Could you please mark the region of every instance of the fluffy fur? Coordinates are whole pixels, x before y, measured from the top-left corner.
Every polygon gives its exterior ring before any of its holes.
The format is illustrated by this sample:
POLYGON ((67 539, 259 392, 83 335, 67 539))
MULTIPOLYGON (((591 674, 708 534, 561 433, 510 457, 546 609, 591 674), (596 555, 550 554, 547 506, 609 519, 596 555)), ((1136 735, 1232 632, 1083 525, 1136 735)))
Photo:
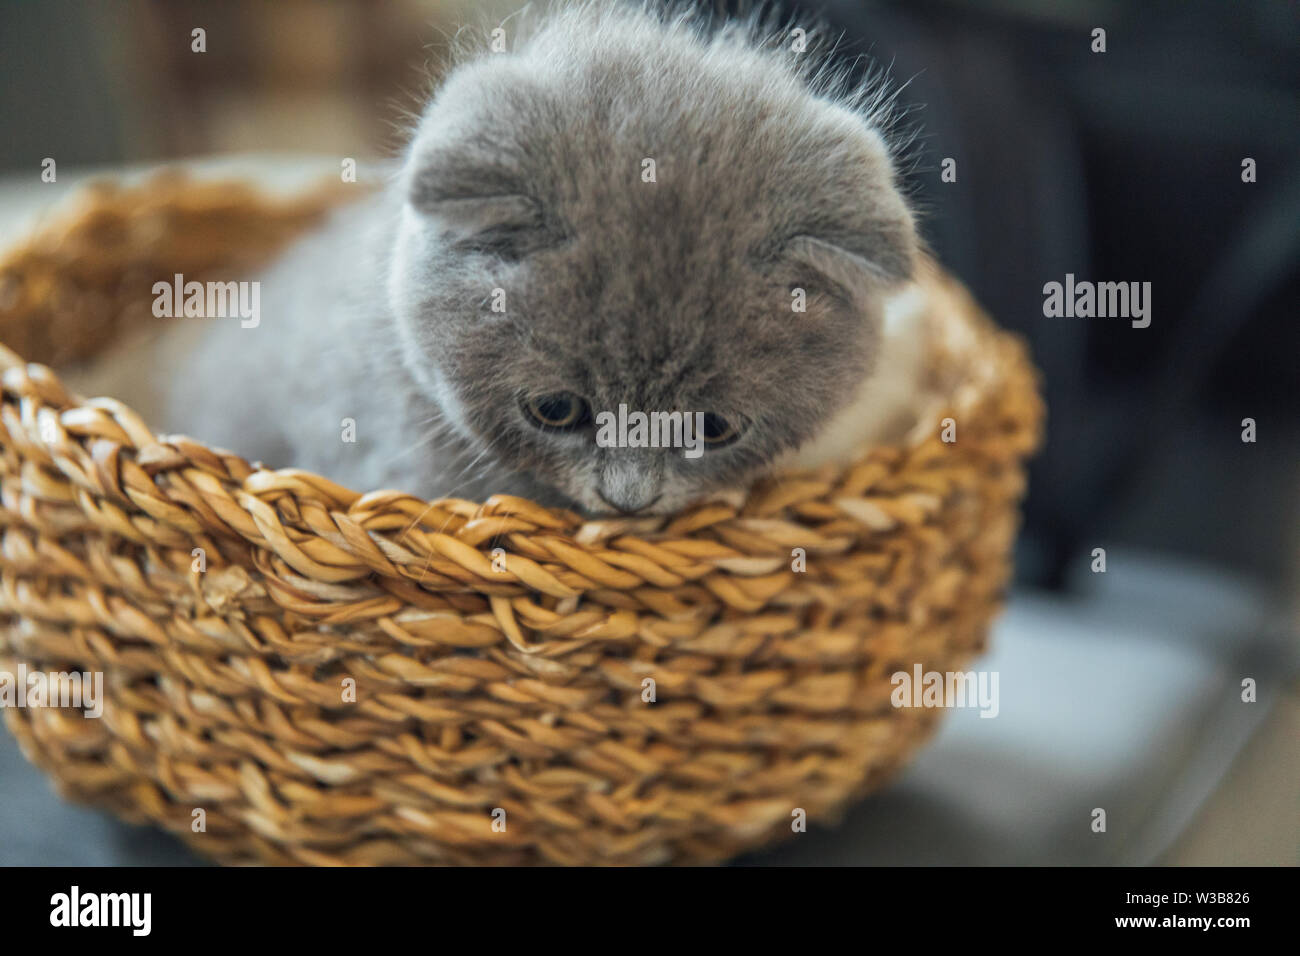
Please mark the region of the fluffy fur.
POLYGON ((396 173, 383 191, 339 213, 327 227, 299 244, 262 279, 262 321, 254 330, 216 319, 180 366, 166 401, 166 426, 279 467, 306 467, 358 489, 392 487, 429 497, 514 493, 599 513, 669 512, 708 494, 745 487, 755 476, 807 448, 823 459, 848 439, 884 426, 884 401, 865 387, 882 366, 902 368, 910 353, 905 334, 881 339, 885 303, 912 275, 918 240, 882 129, 880 88, 847 89, 817 52, 793 53, 787 32, 757 20, 719 28, 673 9, 590 3, 511 23, 510 52, 471 54, 455 67, 424 110, 396 173), (521 401, 555 392, 577 393, 593 410, 708 411, 744 428, 737 441, 690 460, 678 449, 597 447, 592 425, 564 434, 537 429, 521 410, 521 401), (794 287, 807 290, 807 312, 791 311, 794 287), (341 441, 342 420, 354 419, 356 442, 341 441), (645 159, 654 160, 656 182, 642 180, 645 159))

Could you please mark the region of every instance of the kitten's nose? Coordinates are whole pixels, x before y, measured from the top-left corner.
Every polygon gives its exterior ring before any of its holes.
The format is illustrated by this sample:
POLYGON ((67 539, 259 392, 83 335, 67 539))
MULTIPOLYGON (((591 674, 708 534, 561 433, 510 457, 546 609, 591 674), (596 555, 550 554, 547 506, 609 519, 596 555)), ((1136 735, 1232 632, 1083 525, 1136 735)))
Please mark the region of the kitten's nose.
POLYGON ((644 509, 655 503, 660 497, 658 470, 651 461, 608 462, 603 469, 597 495, 606 503, 623 514, 631 514, 644 509))
POLYGON ((606 503, 621 513, 628 515, 634 514, 641 511, 657 502, 661 496, 657 494, 648 500, 640 499, 630 502, 620 502, 609 497, 602 491, 597 491, 597 495, 606 503))

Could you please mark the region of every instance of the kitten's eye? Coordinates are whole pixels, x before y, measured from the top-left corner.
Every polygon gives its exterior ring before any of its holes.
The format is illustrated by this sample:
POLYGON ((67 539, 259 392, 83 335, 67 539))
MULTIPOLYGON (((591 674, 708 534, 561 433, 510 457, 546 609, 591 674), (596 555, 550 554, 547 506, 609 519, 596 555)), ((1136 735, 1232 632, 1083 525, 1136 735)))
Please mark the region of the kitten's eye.
POLYGON ((732 443, 740 437, 741 429, 731 423, 726 419, 714 413, 706 413, 703 418, 702 433, 705 443, 712 447, 717 448, 723 447, 732 443))
POLYGON ((523 410, 533 424, 545 431, 569 431, 584 425, 590 418, 590 409, 586 401, 573 393, 561 392, 525 399, 522 404, 523 410))

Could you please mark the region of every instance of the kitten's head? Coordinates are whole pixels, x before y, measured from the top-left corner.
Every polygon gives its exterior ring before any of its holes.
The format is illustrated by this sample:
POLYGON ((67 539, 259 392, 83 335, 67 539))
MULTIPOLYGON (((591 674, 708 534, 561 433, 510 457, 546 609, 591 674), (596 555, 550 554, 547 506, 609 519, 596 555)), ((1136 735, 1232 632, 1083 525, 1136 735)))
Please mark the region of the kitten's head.
POLYGON ((597 3, 551 17, 511 52, 485 53, 453 71, 422 117, 400 180, 404 203, 389 288, 410 370, 460 432, 504 467, 529 475, 589 512, 668 512, 716 490, 745 485, 780 454, 804 444, 848 400, 869 369, 885 291, 910 277, 916 245, 912 215, 897 188, 888 148, 862 101, 831 95, 788 39, 763 47, 745 27, 707 33, 688 18, 621 10, 597 3), (622 405, 630 411, 704 413, 702 455, 681 447, 605 447, 597 427, 622 405))

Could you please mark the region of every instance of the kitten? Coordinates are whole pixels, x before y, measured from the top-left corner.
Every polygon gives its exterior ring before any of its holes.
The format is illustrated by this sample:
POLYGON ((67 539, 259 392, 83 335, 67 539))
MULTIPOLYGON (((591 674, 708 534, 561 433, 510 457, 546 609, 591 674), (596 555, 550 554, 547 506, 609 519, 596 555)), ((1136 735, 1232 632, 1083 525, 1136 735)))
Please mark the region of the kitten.
POLYGON ((426 497, 516 494, 594 514, 667 513, 720 491, 741 489, 778 463, 824 460, 880 430, 903 402, 910 365, 906 312, 888 337, 881 330, 889 295, 911 279, 917 254, 916 232, 876 112, 880 90, 841 90, 815 53, 793 53, 788 31, 768 40, 755 22, 716 29, 678 11, 593 3, 549 13, 507 53, 480 53, 455 67, 423 113, 399 168, 384 190, 338 213, 324 229, 298 244, 262 278, 262 319, 257 329, 217 319, 176 368, 164 425, 277 467, 306 468, 361 491, 392 487, 426 497), (682 448, 603 447, 596 442, 597 417, 621 406, 636 412, 702 412, 703 453, 689 458, 682 448), (794 310, 801 289, 807 310, 794 310))

